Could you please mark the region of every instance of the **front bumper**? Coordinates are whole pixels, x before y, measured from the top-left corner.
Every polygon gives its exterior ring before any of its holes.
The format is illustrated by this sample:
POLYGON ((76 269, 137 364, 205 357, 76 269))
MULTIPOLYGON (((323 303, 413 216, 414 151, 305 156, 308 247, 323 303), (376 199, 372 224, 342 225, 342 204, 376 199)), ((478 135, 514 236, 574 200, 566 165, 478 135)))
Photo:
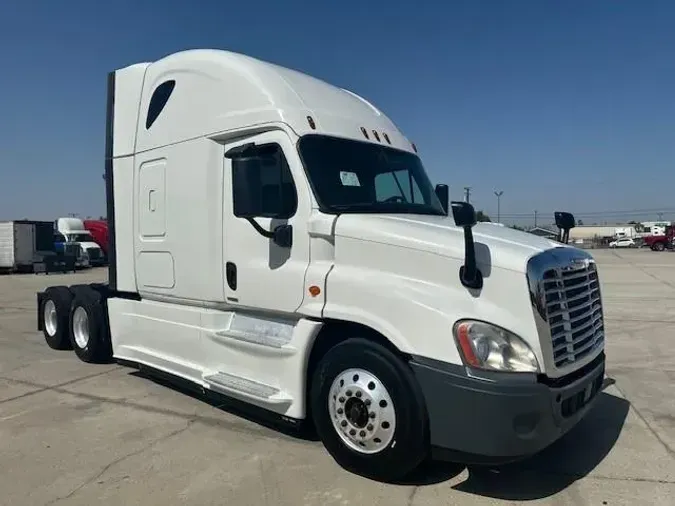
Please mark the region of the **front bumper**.
POLYGON ((410 364, 421 387, 426 402, 430 424, 430 436, 435 458, 458 461, 468 464, 494 464, 517 460, 539 452, 561 437, 579 422, 594 403, 603 386, 605 367, 605 356, 603 351, 593 362, 564 378, 551 380, 542 376, 514 374, 495 374, 488 378, 470 376, 465 367, 442 363, 422 358, 414 358, 410 364))

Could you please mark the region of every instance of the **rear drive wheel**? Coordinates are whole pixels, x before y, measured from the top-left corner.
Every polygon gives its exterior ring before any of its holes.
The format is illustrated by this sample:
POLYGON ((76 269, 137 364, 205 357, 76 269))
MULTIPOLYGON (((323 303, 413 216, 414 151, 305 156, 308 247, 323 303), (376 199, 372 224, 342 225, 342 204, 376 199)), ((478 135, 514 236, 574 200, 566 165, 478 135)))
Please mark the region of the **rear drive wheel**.
POLYGON ((654 244, 652 248, 655 251, 663 251, 665 248, 665 246, 663 242, 658 242, 654 244))
POLYGON ((402 478, 414 470, 428 456, 428 417, 422 394, 412 372, 404 361, 384 347, 365 339, 353 338, 339 344, 327 352, 318 365, 314 374, 310 395, 311 407, 317 432, 327 450, 337 463, 349 471, 383 481, 390 481, 402 478))
POLYGON ((90 288, 82 287, 75 291, 70 310, 70 341, 75 352, 80 359, 85 362, 108 362, 112 356, 112 350, 103 305, 103 299, 100 293, 90 288))
POLYGON ((69 336, 69 311, 72 299, 72 295, 68 288, 64 286, 48 287, 45 291, 40 310, 42 314, 43 324, 43 334, 47 343, 50 348, 60 350, 66 350, 71 348, 69 336))

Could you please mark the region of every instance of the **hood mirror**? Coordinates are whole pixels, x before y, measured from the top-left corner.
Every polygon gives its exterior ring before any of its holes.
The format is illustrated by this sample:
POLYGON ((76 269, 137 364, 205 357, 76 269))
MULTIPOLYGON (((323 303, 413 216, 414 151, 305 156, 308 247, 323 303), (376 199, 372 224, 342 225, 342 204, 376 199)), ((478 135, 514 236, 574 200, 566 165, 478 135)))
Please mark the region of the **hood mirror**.
POLYGON ((457 226, 464 227, 473 227, 477 222, 477 216, 474 208, 471 204, 464 202, 452 202, 452 209, 453 217, 457 226))
POLYGON ((460 266, 459 274, 460 280, 463 286, 473 289, 480 290, 483 285, 483 276, 477 266, 475 247, 472 232, 472 228, 477 222, 477 217, 474 207, 468 202, 452 202, 452 211, 454 220, 456 225, 462 227, 464 232, 465 254, 464 265, 460 266))
POLYGON ((559 231, 558 237, 557 241, 562 243, 567 244, 569 240, 569 233, 570 229, 575 227, 576 222, 575 218, 572 213, 559 211, 554 213, 555 221, 559 231))

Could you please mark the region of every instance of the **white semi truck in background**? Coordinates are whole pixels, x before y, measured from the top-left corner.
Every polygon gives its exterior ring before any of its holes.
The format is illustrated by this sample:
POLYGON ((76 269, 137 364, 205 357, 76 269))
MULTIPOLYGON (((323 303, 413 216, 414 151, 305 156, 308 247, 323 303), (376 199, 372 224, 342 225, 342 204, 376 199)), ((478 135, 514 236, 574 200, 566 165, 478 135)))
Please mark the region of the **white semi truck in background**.
MULTIPOLYGON (((292 425, 307 421, 314 427, 328 452, 345 469, 386 481, 407 475, 428 456, 470 463, 506 462, 534 454, 562 436, 587 413, 603 383, 605 365, 603 312, 596 264, 587 252, 505 227, 477 224, 470 203, 448 203, 447 185, 432 186, 415 148, 383 112, 360 96, 298 72, 235 53, 215 50, 188 50, 153 62, 132 65, 109 73, 105 172, 110 239, 108 284, 53 286, 37 294, 38 326, 50 347, 73 350, 85 362, 116 360, 191 386, 206 394, 232 397, 292 425)), ((571 215, 560 214, 558 222, 569 230, 571 215)))
POLYGON ((85 228, 83 220, 79 218, 67 217, 61 217, 56 220, 56 239, 65 243, 78 245, 81 249, 76 262, 79 266, 99 266, 104 263, 105 257, 101 248, 94 240, 89 230, 85 228))

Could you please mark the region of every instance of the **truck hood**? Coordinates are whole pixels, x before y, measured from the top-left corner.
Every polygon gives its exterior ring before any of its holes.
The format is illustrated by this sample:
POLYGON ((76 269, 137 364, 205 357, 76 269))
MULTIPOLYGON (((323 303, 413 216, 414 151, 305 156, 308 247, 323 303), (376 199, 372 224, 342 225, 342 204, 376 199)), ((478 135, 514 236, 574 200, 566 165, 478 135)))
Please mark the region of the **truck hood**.
MULTIPOLYGON (((455 225, 453 218, 448 216, 353 214, 341 214, 335 225, 335 236, 390 245, 408 249, 428 252, 460 260, 464 259, 464 231, 455 225)), ((478 265, 497 267, 524 273, 528 259, 535 254, 548 249, 568 246, 525 232, 506 227, 488 223, 479 223, 473 229, 478 265)))

